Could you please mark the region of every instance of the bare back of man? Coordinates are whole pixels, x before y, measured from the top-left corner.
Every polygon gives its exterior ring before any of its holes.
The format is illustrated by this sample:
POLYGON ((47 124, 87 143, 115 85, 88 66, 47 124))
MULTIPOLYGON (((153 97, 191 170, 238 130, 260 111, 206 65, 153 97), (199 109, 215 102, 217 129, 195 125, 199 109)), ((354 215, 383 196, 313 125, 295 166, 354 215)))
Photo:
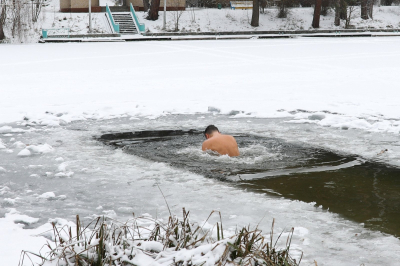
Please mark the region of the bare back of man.
POLYGON ((207 140, 203 142, 202 149, 203 151, 210 150, 217 152, 222 155, 234 156, 238 156, 240 155, 237 143, 234 137, 233 136, 221 134, 216 127, 211 125, 211 126, 207 127, 207 128, 204 134, 207 139, 207 140), (211 131, 209 128, 211 127, 211 131))

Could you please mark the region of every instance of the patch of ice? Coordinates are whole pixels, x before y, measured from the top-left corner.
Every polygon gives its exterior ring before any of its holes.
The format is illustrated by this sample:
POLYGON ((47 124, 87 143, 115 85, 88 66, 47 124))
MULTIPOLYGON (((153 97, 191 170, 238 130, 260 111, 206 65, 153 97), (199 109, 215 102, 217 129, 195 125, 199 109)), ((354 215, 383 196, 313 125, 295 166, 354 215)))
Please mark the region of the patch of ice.
POLYGON ((119 207, 118 210, 125 213, 131 213, 135 210, 131 207, 119 207))

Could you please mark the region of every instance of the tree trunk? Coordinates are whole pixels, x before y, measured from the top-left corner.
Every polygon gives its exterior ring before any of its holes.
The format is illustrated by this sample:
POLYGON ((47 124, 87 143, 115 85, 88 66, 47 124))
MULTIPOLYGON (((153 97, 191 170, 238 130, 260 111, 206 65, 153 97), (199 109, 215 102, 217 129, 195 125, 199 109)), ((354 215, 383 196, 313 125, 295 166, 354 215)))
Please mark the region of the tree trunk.
POLYGON ((260 26, 259 25, 259 0, 253 0, 252 18, 251 22, 251 26, 256 27, 260 26))
POLYGON ((149 20, 153 20, 153 21, 157 20, 159 16, 158 13, 160 5, 160 0, 152 0, 151 2, 150 9, 148 13, 147 19, 149 20))
POLYGON ((334 25, 336 26, 340 26, 340 11, 341 9, 340 4, 340 0, 336 0, 335 7, 335 16, 334 25))
POLYGON ((146 13, 149 9, 149 1, 147 0, 143 0, 144 13, 145 11, 146 13))
POLYGON ((321 12, 322 0, 316 0, 315 5, 314 11, 314 15, 312 25, 313 28, 319 28, 320 16, 321 12))
POLYGON ((369 0, 361 0, 361 18, 365 20, 368 19, 367 5, 367 1, 369 0))
POLYGON ((4 40, 5 38, 5 36, 3 28, 3 24, 0 24, 0 41, 4 40))
POLYGON ((368 17, 371 19, 373 19, 373 7, 374 1, 372 0, 368 0, 368 17))
POLYGON ((344 0, 340 0, 340 19, 347 20, 347 4, 344 0))

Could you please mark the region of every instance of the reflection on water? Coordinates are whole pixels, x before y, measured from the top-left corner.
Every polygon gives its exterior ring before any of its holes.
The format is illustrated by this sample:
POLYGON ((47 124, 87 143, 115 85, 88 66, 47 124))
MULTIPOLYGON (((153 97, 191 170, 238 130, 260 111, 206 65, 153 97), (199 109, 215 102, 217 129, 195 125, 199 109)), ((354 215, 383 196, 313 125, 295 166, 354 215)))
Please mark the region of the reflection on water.
POLYGON ((400 236, 400 184, 399 180, 400 176, 400 169, 390 168, 382 164, 370 163, 363 164, 348 168, 344 168, 334 171, 295 174, 271 179, 272 178, 253 180, 242 182, 240 186, 244 187, 250 190, 265 193, 273 192, 281 194, 288 198, 301 200, 307 202, 313 202, 333 212, 341 214, 348 218, 361 223, 365 223, 367 227, 375 229, 398 236, 400 236))
POLYGON ((195 130, 181 131, 145 131, 133 133, 104 134, 100 139, 104 143, 122 148, 127 152, 150 160, 164 163, 212 178, 216 178, 228 181, 235 181, 238 186, 254 192, 276 195, 308 202, 313 202, 331 211, 342 215, 357 222, 364 223, 368 227, 399 236, 400 230, 398 226, 400 219, 400 169, 392 168, 385 165, 366 161, 354 156, 345 156, 326 150, 302 146, 290 143, 274 138, 259 137, 251 135, 235 135, 242 155, 238 157, 219 156, 201 151, 201 144, 204 140, 203 134, 195 130))

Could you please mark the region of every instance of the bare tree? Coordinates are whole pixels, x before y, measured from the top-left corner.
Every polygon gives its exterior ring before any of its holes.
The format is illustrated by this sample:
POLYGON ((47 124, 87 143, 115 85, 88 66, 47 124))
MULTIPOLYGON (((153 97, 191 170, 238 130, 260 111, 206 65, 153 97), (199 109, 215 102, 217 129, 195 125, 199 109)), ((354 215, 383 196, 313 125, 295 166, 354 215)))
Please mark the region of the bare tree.
POLYGON ((1 41, 5 39, 5 35, 4 30, 7 17, 7 4, 6 0, 0 0, 0 41, 1 41))
POLYGON ((286 18, 288 13, 288 8, 291 4, 291 0, 280 0, 277 5, 278 5, 278 18, 286 18))
POLYGON ((154 21, 158 19, 159 15, 158 13, 160 5, 160 0, 152 0, 151 3, 147 18, 148 20, 152 20, 154 21))
POLYGON ((319 28, 320 16, 321 12, 322 0, 316 0, 314 10, 314 15, 312 25, 313 28, 319 28))
POLYGON ((251 22, 251 26, 256 27, 260 26, 259 25, 259 15, 260 11, 259 4, 259 0, 253 0, 252 17, 251 22))
POLYGON ((42 7, 45 0, 32 0, 32 20, 33 22, 37 22, 38 19, 41 12, 42 7))
POLYGON ((351 19, 352 19, 354 14, 356 10, 357 9, 355 5, 354 4, 356 3, 350 3, 347 9, 347 15, 346 19, 345 26, 346 29, 350 28, 351 19))
POLYGON ((182 0, 173 0, 172 2, 172 6, 174 10, 173 12, 172 10, 172 15, 174 23, 174 31, 179 31, 179 21, 182 15, 184 10, 182 8, 182 4, 183 6, 182 0))
POLYGON ((265 12, 265 8, 266 8, 268 3, 267 0, 261 0, 259 1, 260 3, 260 11, 263 15, 265 12))

